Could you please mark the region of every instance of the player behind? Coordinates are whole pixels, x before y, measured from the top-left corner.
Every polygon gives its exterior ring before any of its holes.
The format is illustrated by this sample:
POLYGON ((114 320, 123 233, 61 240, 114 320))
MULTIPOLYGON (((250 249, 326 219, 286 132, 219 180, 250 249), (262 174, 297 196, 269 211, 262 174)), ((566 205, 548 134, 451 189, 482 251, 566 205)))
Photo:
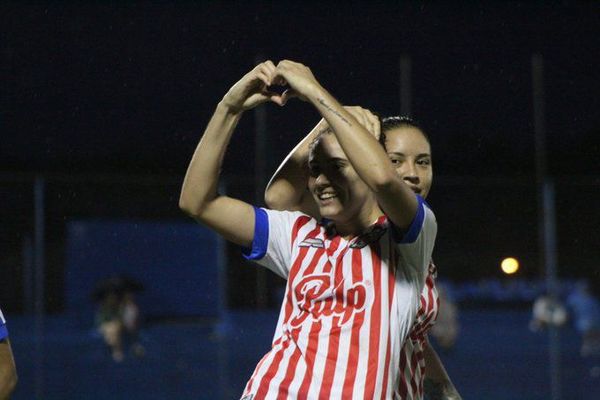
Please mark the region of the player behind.
POLYGON ((5 320, 1 310, 0 311, 0 400, 9 399, 17 383, 17 375, 15 363, 9 339, 5 320))
MULTIPOLYGON (((271 349, 258 364, 243 393, 243 399, 308 398, 344 399, 349 398, 402 398, 392 385, 399 373, 401 349, 418 311, 419 296, 424 285, 437 229, 434 214, 399 176, 377 140, 317 82, 309 68, 293 61, 282 61, 276 66, 269 60, 257 66, 233 86, 219 103, 192 158, 184 181, 179 206, 201 223, 213 228, 229 240, 246 247, 248 256, 288 280, 287 287, 271 349), (260 209, 217 193, 219 171, 224 154, 233 132, 243 112, 267 101, 283 105, 291 96, 297 96, 313 105, 330 126, 317 140, 310 154, 310 176, 308 185, 321 216, 327 219, 323 223, 303 213, 260 209), (290 88, 281 95, 267 91, 272 84, 288 84, 290 88)), ((365 121, 363 110, 355 110, 354 114, 365 121)))
MULTIPOLYGON (((460 396, 450 379, 437 354, 429 342, 427 333, 434 323, 438 313, 439 298, 435 283, 436 269, 432 262, 421 296, 418 314, 411 331, 410 338, 403 346, 401 357, 401 372, 396 383, 397 389, 403 399, 420 399, 424 394, 431 399, 460 400, 460 396)), ((432 184, 433 174, 431 148, 429 139, 420 125, 410 118, 397 116, 384 118, 381 123, 381 135, 377 131, 377 117, 370 114, 367 118, 370 129, 383 145, 397 173, 412 190, 424 198, 428 196, 432 184)), ((297 210, 319 218, 319 211, 307 186, 309 175, 308 161, 310 144, 321 130, 325 129, 327 123, 323 118, 290 153, 281 164, 271 179, 265 192, 265 201, 268 207, 277 210, 297 210)))

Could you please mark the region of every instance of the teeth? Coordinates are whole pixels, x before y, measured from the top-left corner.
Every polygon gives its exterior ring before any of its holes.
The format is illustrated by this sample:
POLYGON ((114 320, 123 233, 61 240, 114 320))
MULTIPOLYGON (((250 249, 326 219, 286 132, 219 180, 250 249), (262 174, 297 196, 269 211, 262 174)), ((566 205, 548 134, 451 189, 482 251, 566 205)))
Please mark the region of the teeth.
POLYGON ((319 199, 324 200, 330 199, 336 197, 336 195, 332 193, 324 193, 319 195, 319 199))

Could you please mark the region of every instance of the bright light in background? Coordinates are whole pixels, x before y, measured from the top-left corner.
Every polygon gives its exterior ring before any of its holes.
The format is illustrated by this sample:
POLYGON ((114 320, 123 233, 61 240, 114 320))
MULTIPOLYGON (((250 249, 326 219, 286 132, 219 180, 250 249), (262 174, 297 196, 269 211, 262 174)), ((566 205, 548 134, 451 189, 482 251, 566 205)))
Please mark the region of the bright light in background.
POLYGON ((513 274, 517 272, 519 268, 519 264, 518 260, 512 257, 508 257, 508 258, 503 259, 501 263, 501 267, 502 271, 506 274, 513 274))

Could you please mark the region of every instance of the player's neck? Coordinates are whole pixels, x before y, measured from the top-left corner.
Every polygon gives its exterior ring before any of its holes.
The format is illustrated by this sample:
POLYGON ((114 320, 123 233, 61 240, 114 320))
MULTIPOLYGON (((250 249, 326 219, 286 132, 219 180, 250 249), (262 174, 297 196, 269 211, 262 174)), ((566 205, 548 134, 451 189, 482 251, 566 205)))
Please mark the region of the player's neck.
POLYGON ((375 223, 377 222, 378 218, 384 214, 379 207, 373 207, 371 208, 363 208, 360 213, 353 218, 347 221, 339 221, 335 223, 336 233, 340 236, 347 240, 352 238, 361 234, 375 223))

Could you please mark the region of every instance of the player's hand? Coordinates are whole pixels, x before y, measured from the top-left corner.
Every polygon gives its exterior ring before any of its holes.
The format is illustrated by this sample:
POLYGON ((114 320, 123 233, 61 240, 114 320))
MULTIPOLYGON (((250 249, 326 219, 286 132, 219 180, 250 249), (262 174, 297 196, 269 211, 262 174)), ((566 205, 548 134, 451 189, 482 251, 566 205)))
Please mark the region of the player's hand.
POLYGON ((344 108, 364 127, 378 140, 381 134, 380 119, 369 110, 358 106, 345 106, 344 108))
POLYGON ((296 97, 306 102, 310 96, 319 88, 319 84, 310 69, 306 65, 288 60, 283 60, 278 63, 276 73, 277 78, 283 79, 282 83, 286 83, 291 87, 282 94, 282 99, 284 104, 291 98, 296 97))
POLYGON ((282 106, 285 104, 283 95, 269 90, 270 85, 280 85, 285 83, 282 77, 277 76, 276 68, 272 61, 269 60, 259 64, 244 76, 230 88, 223 98, 222 102, 231 112, 236 113, 242 112, 253 108, 263 103, 270 101, 282 106))

